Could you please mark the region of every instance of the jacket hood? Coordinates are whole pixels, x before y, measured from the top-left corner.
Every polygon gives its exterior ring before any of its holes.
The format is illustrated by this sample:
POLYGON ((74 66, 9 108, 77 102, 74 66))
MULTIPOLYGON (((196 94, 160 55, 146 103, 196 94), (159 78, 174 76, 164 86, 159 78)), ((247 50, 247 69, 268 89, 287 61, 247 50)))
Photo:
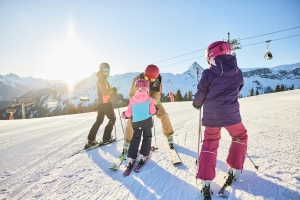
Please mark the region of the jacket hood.
POLYGON ((237 65, 236 57, 231 55, 218 55, 220 56, 216 56, 214 60, 216 65, 211 64, 209 68, 210 71, 219 76, 228 77, 235 75, 239 70, 238 66, 237 65))
POLYGON ((138 91, 140 92, 136 92, 135 95, 131 98, 135 101, 134 102, 138 103, 142 103, 149 99, 149 96, 147 92, 146 92, 138 91))

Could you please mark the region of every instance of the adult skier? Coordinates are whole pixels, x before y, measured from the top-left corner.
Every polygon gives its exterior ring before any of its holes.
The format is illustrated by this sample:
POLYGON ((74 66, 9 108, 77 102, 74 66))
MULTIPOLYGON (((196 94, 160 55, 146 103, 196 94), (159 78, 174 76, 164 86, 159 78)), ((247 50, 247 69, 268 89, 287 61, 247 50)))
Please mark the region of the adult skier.
POLYGON ((134 87, 136 91, 134 95, 130 100, 127 110, 122 113, 122 117, 127 119, 132 118, 132 126, 134 131, 133 136, 131 140, 127 155, 128 159, 127 169, 131 170, 135 161, 137 157, 138 148, 139 148, 142 135, 143 135, 142 145, 141 146, 140 153, 141 157, 139 163, 142 165, 148 157, 150 153, 153 123, 152 119, 152 115, 156 114, 157 112, 153 99, 149 97, 149 82, 144 79, 138 79, 135 83, 134 87))
POLYGON ((99 143, 96 139, 96 137, 97 133, 100 126, 103 122, 105 115, 109 120, 109 121, 105 128, 103 135, 103 139, 102 141, 103 143, 107 143, 112 142, 111 133, 116 120, 116 118, 113 107, 111 101, 111 96, 117 93, 117 90, 114 86, 111 90, 109 82, 108 83, 107 78, 109 75, 110 71, 110 67, 108 63, 101 63, 99 69, 99 70, 96 75, 98 79, 96 84, 97 88, 98 98, 98 114, 96 120, 96 121, 91 128, 87 138, 88 140, 84 148, 88 148, 97 144, 99 143))
MULTIPOLYGON (((174 132, 168 115, 165 110, 160 100, 162 91, 162 78, 159 72, 159 68, 155 65, 151 64, 146 67, 145 71, 137 76, 133 79, 129 93, 129 99, 130 99, 134 96, 135 92, 135 82, 139 79, 143 79, 149 82, 150 86, 149 93, 149 95, 153 100, 158 110, 157 115, 155 116, 161 120, 163 133, 167 137, 170 148, 173 148, 173 136, 174 132)), ((127 122, 126 131, 126 140, 124 144, 124 150, 126 151, 128 148, 133 134, 132 121, 130 118, 127 122)))
POLYGON ((223 41, 218 41, 209 45, 206 50, 205 55, 209 67, 203 71, 202 76, 197 87, 197 92, 193 101, 193 105, 196 109, 200 109, 203 105, 203 114, 202 123, 205 127, 204 138, 199 159, 199 169, 196 177, 202 181, 202 188, 201 192, 205 199, 211 199, 210 183, 215 177, 215 171, 217 154, 217 150, 219 146, 219 141, 221 137, 221 128, 224 127, 229 133, 232 138, 228 156, 226 161, 229 168, 226 183, 228 187, 235 181, 237 170, 242 170, 247 150, 247 142, 248 138, 247 131, 244 126, 241 119, 239 107, 238 96, 244 84, 242 73, 237 64, 236 56, 231 55, 232 50, 230 45, 223 41))

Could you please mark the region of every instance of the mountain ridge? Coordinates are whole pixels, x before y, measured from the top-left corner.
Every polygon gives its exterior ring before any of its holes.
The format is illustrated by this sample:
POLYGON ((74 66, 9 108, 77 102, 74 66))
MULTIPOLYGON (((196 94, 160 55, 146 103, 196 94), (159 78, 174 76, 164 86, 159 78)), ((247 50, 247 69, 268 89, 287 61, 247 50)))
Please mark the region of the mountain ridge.
MULTIPOLYGON (((60 114, 66 114, 68 105, 72 105, 75 107, 81 106, 83 110, 88 107, 97 105, 97 101, 96 80, 97 82, 96 72, 92 72, 90 76, 83 79, 75 84, 73 88, 69 88, 67 84, 62 81, 54 81, 31 78, 21 78, 17 75, 11 74, 4 76, 0 74, 0 108, 5 109, 9 101, 13 97, 28 95, 31 90, 42 90, 39 92, 35 92, 40 95, 37 98, 37 105, 31 106, 31 114, 27 113, 28 118, 36 117, 37 113, 36 109, 43 110, 43 113, 48 113, 44 116, 51 116, 55 113, 60 114), (46 104, 51 101, 57 101, 58 103, 56 108, 46 108, 46 104), (90 101, 83 102, 79 101, 82 96, 89 98, 90 101), (9 82, 14 84, 6 84, 9 82), (6 80, 6 76, 9 76, 6 80)), ((239 95, 243 97, 249 96, 251 89, 258 90, 259 94, 269 93, 273 91, 278 84, 290 88, 293 84, 295 88, 300 88, 300 63, 295 63, 293 64, 282 65, 269 68, 254 68, 251 70, 245 70, 241 68, 244 78, 244 86, 239 95)), ((197 84, 200 79, 204 68, 200 66, 197 62, 193 62, 191 66, 188 67, 186 71, 180 74, 165 73, 161 73, 163 87, 162 94, 167 95, 172 91, 175 95, 178 89, 180 90, 182 95, 190 91, 194 94, 197 90, 197 84), (199 74, 196 73, 198 67, 199 71, 199 74)), ((142 72, 129 72, 124 74, 117 74, 108 77, 111 87, 116 87, 123 98, 127 98, 130 86, 134 77, 142 72)), ((7 114, 2 110, 0 113, 0 119, 7 119, 7 114)), ((18 109, 18 115, 20 115, 20 109, 18 109)))

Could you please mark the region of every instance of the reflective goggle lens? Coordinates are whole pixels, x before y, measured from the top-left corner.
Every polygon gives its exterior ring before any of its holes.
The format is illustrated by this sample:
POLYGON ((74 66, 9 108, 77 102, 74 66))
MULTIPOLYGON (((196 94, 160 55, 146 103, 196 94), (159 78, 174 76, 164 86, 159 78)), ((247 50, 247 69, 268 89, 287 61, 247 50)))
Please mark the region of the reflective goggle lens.
POLYGON ((149 81, 150 80, 150 82, 154 82, 156 79, 149 79, 149 77, 145 76, 144 76, 145 80, 149 81))
POLYGON ((102 72, 110 72, 110 69, 108 68, 104 68, 103 67, 102 72))

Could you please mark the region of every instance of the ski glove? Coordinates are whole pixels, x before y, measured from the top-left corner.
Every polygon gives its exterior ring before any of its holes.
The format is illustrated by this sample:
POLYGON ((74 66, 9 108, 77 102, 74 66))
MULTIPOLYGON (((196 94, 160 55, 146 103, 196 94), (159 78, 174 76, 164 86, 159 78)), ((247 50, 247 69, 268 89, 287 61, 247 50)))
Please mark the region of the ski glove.
POLYGON ((194 104, 194 103, 193 101, 192 105, 195 109, 199 110, 202 106, 198 106, 194 104))
POLYGON ((125 115, 125 111, 123 111, 122 116, 123 119, 128 119, 130 118, 125 115))
POLYGON ((156 110, 155 114, 151 115, 153 116, 156 115, 159 109, 158 108, 156 105, 154 105, 156 110))
POLYGON ((117 89, 118 88, 114 87, 110 90, 112 90, 112 94, 116 94, 117 93, 117 89))

